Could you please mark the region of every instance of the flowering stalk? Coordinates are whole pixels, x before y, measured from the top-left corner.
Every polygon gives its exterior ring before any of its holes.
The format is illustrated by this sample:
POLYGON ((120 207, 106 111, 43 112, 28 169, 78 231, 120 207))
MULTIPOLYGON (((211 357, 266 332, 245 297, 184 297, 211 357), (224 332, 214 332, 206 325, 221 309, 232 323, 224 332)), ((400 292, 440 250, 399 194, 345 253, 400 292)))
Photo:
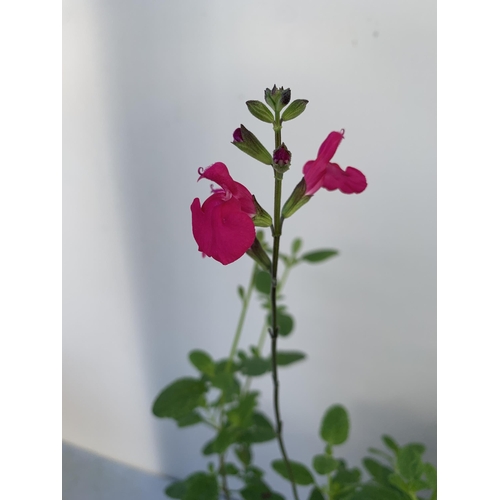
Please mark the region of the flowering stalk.
MULTIPOLYGON (((275 169, 274 172, 275 185, 274 204, 274 219, 272 228, 273 244, 272 262, 271 283, 271 327, 269 331, 271 336, 271 348, 272 374, 274 389, 274 408, 276 424, 276 434, 283 459, 286 465, 289 479, 291 482, 294 499, 298 500, 298 495, 293 473, 286 450, 282 434, 282 423, 279 402, 279 387, 277 357, 277 343, 278 335, 277 312, 277 306, 276 302, 277 296, 278 281, 277 277, 279 257, 279 249, 282 226, 281 207, 281 197, 283 173, 275 169)), ((275 150, 281 147, 281 130, 280 111, 276 109, 275 114, 274 128, 275 134, 275 150)))
POLYGON ((226 371, 230 372, 232 364, 238 345, 239 341, 242 331, 248 307, 255 283, 255 275, 258 268, 257 264, 254 264, 251 274, 251 276, 249 284, 245 294, 242 299, 243 303, 234 338, 229 356, 228 362, 226 366, 226 371))

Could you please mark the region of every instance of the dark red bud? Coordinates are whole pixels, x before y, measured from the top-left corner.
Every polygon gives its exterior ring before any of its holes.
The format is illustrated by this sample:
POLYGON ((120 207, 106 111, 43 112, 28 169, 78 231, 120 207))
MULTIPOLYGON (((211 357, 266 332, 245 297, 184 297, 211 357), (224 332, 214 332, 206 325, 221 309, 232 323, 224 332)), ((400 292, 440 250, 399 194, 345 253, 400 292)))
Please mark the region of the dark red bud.
POLYGON ((233 140, 236 142, 243 142, 243 136, 242 138, 241 128, 238 128, 234 131, 233 136, 233 140))
POLYGON ((283 144, 274 152, 273 157, 273 163, 274 163, 280 166, 288 165, 290 163, 291 159, 291 154, 284 144, 283 144))

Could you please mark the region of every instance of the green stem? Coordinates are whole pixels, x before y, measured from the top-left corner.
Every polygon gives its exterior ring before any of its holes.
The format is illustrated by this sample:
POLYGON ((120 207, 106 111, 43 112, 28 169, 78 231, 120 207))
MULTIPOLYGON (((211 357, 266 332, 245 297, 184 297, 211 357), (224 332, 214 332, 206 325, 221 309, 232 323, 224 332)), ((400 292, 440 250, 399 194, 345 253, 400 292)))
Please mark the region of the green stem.
MULTIPOLYGON (((277 360, 277 343, 278 335, 277 312, 277 290, 278 282, 277 277, 279 258, 279 249, 282 226, 281 209, 281 195, 283 174, 275 170, 274 175, 275 181, 274 204, 273 237, 272 271, 271 278, 271 326, 270 330, 271 338, 272 375, 274 388, 274 395, 273 399, 276 425, 276 434, 280 450, 291 482, 293 495, 295 500, 299 500, 296 485, 290 463, 283 440, 282 431, 283 424, 281 418, 279 402, 279 386, 277 360)), ((279 113, 276 112, 274 125, 275 137, 275 149, 279 148, 281 144, 281 125, 279 113)))
POLYGON ((223 485, 221 485, 224 496, 226 500, 230 500, 230 495, 227 482, 227 477, 225 467, 225 455, 226 454, 223 453, 219 454, 219 471, 221 476, 222 484, 223 485))
POLYGON ((257 270, 257 264, 254 264, 251 275, 251 278, 247 289, 245 294, 243 298, 243 303, 235 334, 231 348, 228 361, 226 365, 226 371, 230 372, 232 364, 238 345, 241 335, 246 315, 252 292, 253 292, 255 281, 255 277, 257 270))

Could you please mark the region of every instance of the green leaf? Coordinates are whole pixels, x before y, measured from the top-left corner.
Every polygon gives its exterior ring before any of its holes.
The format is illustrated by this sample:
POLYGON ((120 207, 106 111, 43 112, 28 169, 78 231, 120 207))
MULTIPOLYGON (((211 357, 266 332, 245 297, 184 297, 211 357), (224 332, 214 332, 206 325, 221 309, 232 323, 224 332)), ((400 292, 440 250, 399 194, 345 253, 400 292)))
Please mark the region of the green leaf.
POLYGON ((311 263, 317 263, 322 262, 337 255, 338 255, 339 251, 332 249, 327 249, 323 250, 319 250, 313 251, 306 253, 301 256, 300 260, 305 261, 311 263))
POLYGON ((195 411, 193 411, 177 419, 177 425, 181 428, 191 426, 203 422, 203 419, 200 414, 195 411))
POLYGON ((263 122, 272 123, 274 122, 274 117, 272 113, 267 106, 263 103, 259 101, 255 100, 248 100, 246 104, 251 114, 263 122))
POLYGON ((361 477, 361 471, 357 468, 348 469, 345 461, 341 459, 342 460, 338 460, 338 465, 334 476, 333 481, 340 485, 344 485, 357 483, 361 477))
POLYGON ((244 300, 245 292, 245 290, 243 286, 239 285, 237 289, 238 296, 239 296, 241 300, 244 300))
POLYGON ((221 429, 215 438, 206 443, 202 450, 203 455, 207 456, 218 453, 222 453, 227 450, 230 445, 238 441, 239 434, 239 430, 233 427, 226 427, 221 429))
POLYGON ((252 419, 252 426, 244 431, 240 439, 242 442, 249 443, 260 443, 269 441, 275 438, 276 436, 274 429, 272 425, 266 416, 259 412, 254 412, 252 419))
POLYGON ((316 486, 311 490, 311 492, 308 500, 325 500, 325 498, 323 494, 320 489, 316 486))
POLYGON ((262 480, 257 480, 248 485, 239 492, 244 500, 260 500, 264 499, 269 500, 285 500, 284 497, 272 491, 270 487, 262 480))
POLYGON ((437 488, 437 473, 436 469, 432 464, 428 463, 424 463, 423 467, 423 471, 430 487, 433 490, 437 488))
MULTIPOLYGON (((300 485, 309 485, 314 483, 314 479, 311 473, 308 468, 304 465, 298 462, 293 461, 289 461, 291 470, 294 478, 295 482, 300 485)), ((279 459, 280 460, 274 460, 271 464, 272 468, 279 474, 286 479, 290 480, 290 479, 287 467, 283 460, 279 459)))
POLYGON ((396 453, 398 452, 399 448, 398 444, 396 442, 393 438, 388 435, 383 435, 382 438, 382 440, 386 446, 396 453))
MULTIPOLYGON (((278 331, 279 335, 285 337, 289 335, 293 331, 294 325, 294 321, 293 317, 288 314, 278 310, 277 313, 277 324, 279 329, 278 331)), ((272 324, 272 316, 270 313, 267 317, 268 323, 270 327, 272 324)))
POLYGON ((172 418, 177 419, 186 415, 199 406, 203 405, 204 401, 204 394, 206 390, 205 382, 192 378, 183 378, 175 381, 161 392, 154 402, 152 411, 155 416, 162 418, 172 418))
POLYGON ((360 490, 353 495, 349 500, 406 500, 409 498, 396 490, 385 487, 379 485, 371 484, 363 484, 360 490))
POLYGON ((326 412, 323 418, 320 430, 320 435, 324 441, 332 445, 339 445, 343 443, 347 440, 349 432, 349 418, 346 409, 340 405, 332 405, 326 412))
POLYGON ((296 256, 302 247, 303 242, 301 238, 297 238, 293 240, 291 246, 292 255, 296 256))
POLYGON ((277 354, 277 364, 280 366, 286 366, 290 364, 294 363, 303 359, 307 356, 304 353, 297 351, 278 351, 277 354))
POLYGON ((400 490, 408 494, 409 490, 409 489, 407 484, 402 477, 395 473, 392 473, 388 478, 389 482, 400 490))
POLYGON ((410 480, 415 479, 419 479, 423 472, 424 468, 421 456, 425 448, 421 445, 417 444, 409 444, 399 449, 397 459, 397 463, 399 471, 404 478, 410 480))
POLYGON ((252 461, 252 452, 250 447, 246 444, 241 444, 234 449, 235 454, 242 464, 246 467, 250 466, 249 465, 252 461))
POLYGON ((227 412, 227 414, 229 421, 233 426, 243 428, 249 427, 252 423, 253 410, 256 405, 256 400, 258 396, 258 392, 254 391, 245 394, 240 400, 237 406, 227 412))
POLYGON ((212 444, 212 448, 215 453, 222 453, 226 451, 229 446, 237 441, 239 434, 239 430, 233 427, 228 427, 221 429, 212 444))
POLYGON ((218 486, 216 476, 200 472, 192 475, 186 480, 187 487, 185 495, 183 496, 183 500, 218 500, 218 486))
POLYGON ((255 277, 255 287, 259 292, 264 294, 269 295, 271 290, 271 276, 267 271, 259 270, 255 277))
POLYGON ((262 375, 270 371, 272 367, 271 360, 258 357, 253 357, 242 360, 241 365, 241 373, 248 376, 253 376, 251 377, 262 375))
POLYGON ((309 101, 301 99, 293 101, 285 110, 283 113, 282 118, 283 121, 288 121, 293 119, 297 117, 304 112, 309 101))
POLYGON ((315 455, 313 458, 313 467, 316 472, 321 475, 325 475, 330 473, 334 471, 338 465, 338 461, 332 457, 327 455, 315 455))
MULTIPOLYGON (((227 373, 228 371, 227 366, 229 362, 229 360, 227 359, 223 359, 215 363, 215 374, 217 375, 221 373, 227 373)), ((229 371, 231 373, 237 372, 239 368, 237 363, 231 362, 231 363, 229 371)))
POLYGON ((424 489, 429 489, 429 486, 427 482, 420 479, 413 479, 409 481, 408 486, 409 490, 412 492, 417 492, 424 489))
POLYGON ((182 499, 184 496, 186 492, 187 488, 186 482, 184 481, 177 481, 169 485, 165 490, 165 494, 171 498, 178 499, 182 499))
POLYGON ((190 362, 201 372, 211 377, 215 374, 215 365, 211 357, 205 352, 201 350, 194 350, 190 352, 189 357, 190 362))
POLYGON ((215 375, 212 381, 213 386, 221 390, 225 399, 229 400, 235 395, 239 394, 239 384, 237 380, 232 373, 223 372, 215 375))
POLYGON ((224 468, 223 472, 221 469, 220 473, 225 472, 225 474, 230 475, 238 475, 239 471, 238 467, 233 463, 231 462, 227 462, 224 464, 224 468))
POLYGON ((390 454, 382 450, 378 450, 380 449, 370 447, 368 450, 371 453, 378 455, 382 457, 386 460, 391 464, 392 464, 393 458, 390 454))
POLYGON ((376 482, 386 486, 391 485, 388 478, 393 472, 391 469, 376 461, 370 458, 366 458, 362 461, 364 466, 376 482))

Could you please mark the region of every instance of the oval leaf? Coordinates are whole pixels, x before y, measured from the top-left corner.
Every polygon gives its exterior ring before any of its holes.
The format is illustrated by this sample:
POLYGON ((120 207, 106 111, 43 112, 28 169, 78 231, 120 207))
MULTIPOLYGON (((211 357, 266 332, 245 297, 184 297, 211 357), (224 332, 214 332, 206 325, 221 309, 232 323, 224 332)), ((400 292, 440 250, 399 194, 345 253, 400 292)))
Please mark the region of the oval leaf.
POLYGON ((278 351, 277 354, 277 364, 280 366, 285 366, 294 363, 303 359, 307 356, 303 353, 298 351, 278 351))
POLYGON ((186 415, 199 406, 203 404, 206 387, 202 381, 192 378, 183 378, 174 382, 161 392, 155 401, 152 410, 154 415, 161 418, 172 418, 177 419, 186 415))
POLYGON ((186 480, 187 487, 185 495, 183 496, 183 500, 219 500, 218 490, 219 490, 216 477, 205 473, 195 473, 186 480))
POLYGON ((404 500, 408 498, 395 489, 391 489, 374 484, 363 484, 360 490, 355 493, 354 496, 350 497, 349 496, 350 500, 404 500))
POLYGON ((376 482, 386 486, 390 486, 389 476, 394 472, 391 469, 370 458, 366 458, 362 461, 364 466, 376 482))
POLYGON ((239 393, 239 383, 233 374, 225 372, 215 374, 212 382, 213 386, 221 390, 225 398, 229 400, 235 395, 239 393))
POLYGON ((347 440, 349 432, 349 418, 346 409, 339 405, 334 405, 327 410, 323 418, 320 430, 320 434, 323 440, 331 445, 339 445, 343 443, 347 440))
POLYGON ((397 453, 399 449, 399 447, 395 440, 390 436, 386 435, 383 435, 382 437, 382 441, 383 441, 385 445, 393 451, 397 453))
POLYGON ((325 500, 325 499, 322 492, 321 491, 318 487, 314 487, 311 491, 310 495, 308 500, 325 500))
POLYGON ((318 250, 306 253, 302 255, 300 260, 305 261, 311 263, 317 263, 322 262, 339 254, 338 250, 331 249, 326 249, 324 250, 318 250))
POLYGON ((248 100, 246 104, 251 114, 260 120, 269 123, 274 123, 274 117, 272 113, 267 106, 263 103, 259 101, 255 100, 248 100))
POLYGON ((313 467, 316 472, 321 475, 325 475, 331 473, 337 468, 338 464, 337 460, 330 456, 326 455, 315 455, 313 458, 313 467))
MULTIPOLYGON (((279 329, 278 332, 279 335, 285 337, 289 335, 293 331, 294 327, 294 321, 293 317, 286 313, 284 313, 278 310, 277 313, 277 324, 279 329)), ((267 320, 270 327, 272 324, 272 317, 270 313, 267 318, 267 320)))
MULTIPOLYGON (((304 465, 298 462, 290 461, 290 465, 295 482, 300 485, 309 485, 314 483, 314 479, 311 473, 308 468, 304 465)), ((280 459, 281 460, 276 460, 271 463, 273 469, 279 474, 286 479, 290 480, 287 467, 284 461, 280 459)))
POLYGON ((187 487, 185 482, 183 481, 177 481, 169 485, 165 490, 165 494, 171 498, 177 499, 181 499, 184 497, 187 487))
POLYGON ((301 99, 297 99, 292 102, 285 110, 283 113, 282 118, 283 121, 288 121, 293 119, 297 117, 304 112, 309 101, 301 99))
POLYGON ((256 275, 255 280, 255 287, 259 292, 264 294, 269 295, 271 290, 271 275, 265 271, 259 270, 256 275))
POLYGON ((269 441, 275 438, 276 436, 273 426, 265 416, 258 412, 254 412, 252 419, 252 426, 243 433, 240 439, 241 442, 250 444, 255 443, 260 443, 269 441))
POLYGON ((203 422, 203 419, 200 414, 195 411, 193 411, 184 416, 177 419, 177 425, 182 428, 183 427, 191 426, 203 422))
POLYGON ((433 490, 437 488, 437 473, 436 469, 433 465, 429 463, 425 463, 424 466, 424 473, 428 483, 431 489, 433 489, 433 490))
POLYGON ((402 476, 408 480, 415 479, 419 479, 424 470, 421 454, 423 453, 423 446, 410 444, 400 448, 398 453, 397 462, 399 470, 402 476))
POLYGON ((253 357, 242 360, 241 365, 241 373, 248 376, 257 376, 262 375, 270 371, 272 367, 270 360, 258 357, 253 357))
POLYGON ((211 377, 215 374, 215 365, 211 357, 205 352, 201 350, 192 350, 189 355, 189 359, 192 364, 196 368, 201 372, 211 377))
POLYGON ((291 246, 292 254, 295 255, 299 252, 302 246, 302 242, 303 243, 301 238, 298 238, 294 239, 291 246))

